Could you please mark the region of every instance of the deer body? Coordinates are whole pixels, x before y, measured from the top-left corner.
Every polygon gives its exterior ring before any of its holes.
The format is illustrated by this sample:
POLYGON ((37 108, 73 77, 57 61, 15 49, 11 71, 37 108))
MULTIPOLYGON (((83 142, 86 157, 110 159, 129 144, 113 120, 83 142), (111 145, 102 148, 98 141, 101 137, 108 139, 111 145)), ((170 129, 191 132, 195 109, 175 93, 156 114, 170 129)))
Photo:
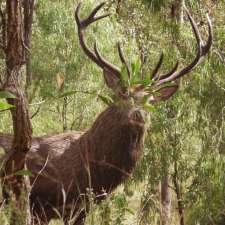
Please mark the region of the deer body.
MULTIPOLYGON (((32 188, 30 197, 34 215, 38 218, 45 222, 57 216, 52 207, 52 206, 66 218, 71 215, 72 208, 67 206, 74 205, 79 208, 88 189, 92 189, 95 195, 98 196, 97 201, 104 199, 107 193, 109 193, 127 178, 128 178, 140 157, 143 150, 145 123, 138 110, 131 107, 126 108, 115 106, 110 106, 103 112, 98 117, 91 128, 86 133, 71 133, 40 138, 34 138, 31 148, 27 156, 27 167, 34 175, 31 179, 32 188), (62 212, 62 209, 66 206, 66 211, 62 212)), ((0 135, 0 146, 3 142, 0 135)), ((8 139, 8 147, 10 143, 8 139)), ((79 223, 81 218, 79 216, 79 223)))
MULTIPOLYGON (((85 19, 80 19, 79 15, 81 4, 78 5, 75 11, 75 17, 80 45, 86 55, 103 70, 103 73, 106 84, 114 94, 116 101, 98 116, 92 127, 85 133, 79 132, 75 132, 39 138, 33 138, 32 146, 27 155, 27 166, 34 176, 30 178, 32 186, 30 198, 31 202, 31 210, 37 221, 40 220, 41 225, 46 224, 59 213, 67 225, 71 214, 76 217, 73 223, 68 223, 75 225, 82 225, 85 217, 85 210, 81 209, 83 201, 88 201, 87 194, 89 188, 95 195, 98 202, 106 197, 105 193, 109 193, 130 176, 131 173, 141 156, 143 149, 144 135, 146 127, 145 122, 145 118, 147 114, 146 107, 152 104, 169 99, 178 89, 179 84, 176 80, 193 70, 197 65, 201 63, 209 51, 212 44, 212 25, 208 17, 208 38, 205 46, 197 26, 191 15, 187 11, 187 15, 197 42, 197 54, 193 61, 185 67, 180 69, 177 62, 173 69, 167 73, 163 74, 158 74, 163 61, 163 53, 161 56, 155 68, 150 76, 143 83, 142 77, 134 82, 133 78, 136 79, 125 59, 120 45, 118 45, 118 50, 122 65, 126 70, 127 75, 123 76, 121 70, 107 61, 99 52, 96 43, 93 50, 88 47, 85 40, 85 31, 89 25, 108 16, 108 15, 95 16, 103 6, 104 2, 95 8, 85 19), (127 81, 124 81, 124 77, 127 77, 127 81)), ((12 136, 0 134, 0 146, 8 150, 11 148, 12 136)))

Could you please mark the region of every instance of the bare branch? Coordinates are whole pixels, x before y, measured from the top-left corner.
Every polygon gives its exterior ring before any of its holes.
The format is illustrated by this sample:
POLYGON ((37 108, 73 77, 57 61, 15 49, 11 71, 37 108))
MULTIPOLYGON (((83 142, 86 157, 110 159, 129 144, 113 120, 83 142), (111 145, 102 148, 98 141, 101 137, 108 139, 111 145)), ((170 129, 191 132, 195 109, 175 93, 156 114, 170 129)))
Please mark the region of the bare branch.
POLYGON ((0 10, 1 26, 1 40, 0 47, 3 51, 5 54, 6 48, 6 20, 5 13, 2 9, 1 4, 0 6, 0 10))

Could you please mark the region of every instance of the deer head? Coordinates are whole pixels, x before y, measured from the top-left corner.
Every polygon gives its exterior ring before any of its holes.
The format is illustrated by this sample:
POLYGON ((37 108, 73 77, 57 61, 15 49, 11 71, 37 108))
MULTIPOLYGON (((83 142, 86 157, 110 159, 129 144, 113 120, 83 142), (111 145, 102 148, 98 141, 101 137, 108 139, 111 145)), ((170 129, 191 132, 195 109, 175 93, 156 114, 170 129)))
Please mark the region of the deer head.
POLYGON ((121 70, 107 61, 100 53, 95 42, 93 50, 88 47, 85 41, 85 31, 88 26, 94 22, 109 16, 108 14, 97 16, 98 11, 103 7, 105 3, 102 3, 95 8, 86 18, 81 20, 79 14, 81 6, 80 2, 75 11, 75 18, 77 25, 80 44, 86 55, 100 67, 102 68, 105 81, 107 85, 122 102, 131 102, 137 107, 154 104, 169 99, 178 89, 179 85, 178 81, 181 77, 190 72, 198 65, 201 63, 209 51, 212 44, 212 26, 209 18, 207 15, 208 31, 208 38, 206 44, 204 44, 198 28, 194 20, 188 11, 186 10, 193 32, 197 42, 197 55, 191 63, 183 68, 179 68, 179 62, 177 62, 173 68, 168 73, 160 74, 159 70, 163 62, 163 55, 162 53, 156 66, 153 70, 152 74, 145 77, 142 80, 137 78, 131 71, 122 51, 120 44, 118 44, 118 51, 121 62, 123 66, 121 70))

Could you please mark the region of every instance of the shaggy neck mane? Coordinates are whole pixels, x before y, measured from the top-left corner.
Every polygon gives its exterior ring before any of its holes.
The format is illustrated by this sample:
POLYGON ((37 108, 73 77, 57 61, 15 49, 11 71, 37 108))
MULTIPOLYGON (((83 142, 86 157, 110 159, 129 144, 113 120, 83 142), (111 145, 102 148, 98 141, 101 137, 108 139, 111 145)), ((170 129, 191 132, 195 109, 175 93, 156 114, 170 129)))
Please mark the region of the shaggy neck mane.
POLYGON ((108 191, 112 190, 126 178, 129 176, 140 157, 143 150, 143 143, 145 127, 144 123, 136 120, 131 120, 130 116, 132 113, 132 109, 121 109, 116 106, 111 106, 98 116, 98 117, 88 132, 83 136, 83 140, 88 148, 88 149, 84 147, 84 154, 87 160, 92 182, 93 189, 97 189, 102 188, 108 191))

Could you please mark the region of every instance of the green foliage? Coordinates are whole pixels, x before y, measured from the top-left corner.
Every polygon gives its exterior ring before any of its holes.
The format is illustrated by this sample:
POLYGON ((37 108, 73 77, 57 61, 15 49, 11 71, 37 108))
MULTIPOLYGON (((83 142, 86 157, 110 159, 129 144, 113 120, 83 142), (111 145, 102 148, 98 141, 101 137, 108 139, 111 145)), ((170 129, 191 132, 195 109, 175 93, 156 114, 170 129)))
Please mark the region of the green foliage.
POLYGON ((34 175, 30 172, 32 171, 26 170, 21 170, 17 171, 14 175, 19 176, 27 176, 31 177, 34 175))
POLYGON ((12 93, 5 91, 0 91, 0 98, 15 98, 17 97, 12 94, 12 93))
POLYGON ((5 102, 0 102, 0 110, 7 110, 13 107, 13 106, 5 102))
POLYGON ((143 0, 144 3, 148 5, 153 12, 157 12, 160 11, 165 5, 167 1, 168 3, 168 0, 143 0))
POLYGON ((113 102, 112 98, 111 98, 108 96, 98 95, 98 98, 107 105, 109 106, 110 104, 111 106, 113 102))
MULTIPOLYGON (((225 108, 224 93, 225 81, 224 77, 225 65, 224 61, 225 47, 225 17, 224 13, 225 1, 193 1, 187 0, 186 4, 196 20, 203 22, 202 31, 205 32, 205 13, 208 9, 213 22, 214 43, 212 51, 207 60, 186 78, 181 80, 180 93, 174 96, 170 102, 154 107, 143 103, 147 110, 151 112, 151 124, 146 134, 146 139, 144 155, 133 175, 132 179, 109 196, 107 200, 98 205, 93 201, 87 221, 87 225, 98 224, 104 225, 151 224, 161 224, 161 207, 159 185, 168 170, 171 177, 175 175, 174 164, 178 166, 177 180, 182 193, 182 202, 185 214, 185 225, 207 225, 216 224, 221 225, 225 224, 225 181, 225 108)), ((89 128, 98 114, 108 105, 114 101, 103 82, 102 72, 83 53, 79 45, 73 15, 74 1, 55 1, 39 0, 36 6, 32 42, 32 62, 33 82, 27 91, 29 98, 31 116, 41 106, 39 112, 32 120, 34 135, 42 135, 60 132, 64 129, 63 125, 64 117, 66 112, 67 129, 83 130, 89 128), (57 81, 57 74, 64 76, 63 85, 59 88, 57 81)), ((120 9, 116 15, 117 1, 108 1, 105 10, 115 14, 109 18, 94 24, 86 33, 88 44, 91 48, 96 39, 100 50, 109 61, 116 64, 121 68, 123 85, 131 89, 136 85, 143 85, 147 87, 151 84, 150 75, 158 60, 160 54, 164 51, 164 60, 161 71, 162 74, 170 70, 178 59, 181 67, 192 61, 196 53, 195 41, 189 25, 185 15, 183 25, 179 26, 171 21, 170 7, 173 0, 147 0, 139 1, 129 0, 122 1, 120 9), (129 78, 125 67, 120 65, 116 45, 118 41, 122 43, 133 75, 129 78), (147 75, 141 80, 142 74, 147 75)), ((177 201, 174 184, 171 179, 170 186, 172 197, 172 217, 171 224, 179 224, 179 217, 177 209, 177 201)), ((8 132, 12 130, 11 118, 9 112, 1 112, 0 117, 0 132, 8 132)), ((4 208, 0 203, 0 224, 8 224, 10 213, 10 208, 4 208)), ((82 15, 86 15, 99 1, 85 1, 82 6, 82 15)), ((0 111, 11 107, 1 99, 12 97, 9 93, 0 92, 0 111)), ((54 221, 50 224, 62 224, 54 221)), ((25 170, 21 175, 28 175, 25 170)))
MULTIPOLYGON (((0 99, 9 98, 16 98, 14 95, 9 92, 5 91, 0 91, 0 99)), ((0 102, 0 110, 7 110, 13 107, 13 106, 5 102, 0 102)))

